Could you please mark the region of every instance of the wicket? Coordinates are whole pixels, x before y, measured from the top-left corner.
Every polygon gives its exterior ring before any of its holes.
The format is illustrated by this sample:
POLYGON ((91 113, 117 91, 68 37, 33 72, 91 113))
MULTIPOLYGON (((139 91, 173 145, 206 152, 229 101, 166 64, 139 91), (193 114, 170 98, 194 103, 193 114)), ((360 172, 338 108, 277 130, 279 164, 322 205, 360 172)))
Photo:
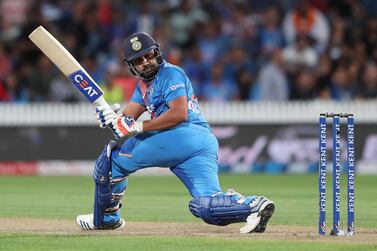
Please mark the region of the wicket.
POLYGON ((319 235, 326 235, 326 185, 327 163, 327 148, 326 144, 327 136, 327 118, 333 118, 332 131, 333 149, 332 153, 333 175, 332 183, 333 187, 333 226, 331 231, 331 235, 344 235, 344 231, 340 230, 340 183, 341 163, 340 136, 341 118, 347 118, 347 167, 348 171, 347 198, 347 235, 352 236, 354 233, 355 224, 354 223, 354 206, 355 196, 354 192, 355 164, 354 153, 355 155, 354 144, 354 119, 353 114, 345 113, 321 113, 319 120, 319 150, 320 154, 319 163, 319 235))

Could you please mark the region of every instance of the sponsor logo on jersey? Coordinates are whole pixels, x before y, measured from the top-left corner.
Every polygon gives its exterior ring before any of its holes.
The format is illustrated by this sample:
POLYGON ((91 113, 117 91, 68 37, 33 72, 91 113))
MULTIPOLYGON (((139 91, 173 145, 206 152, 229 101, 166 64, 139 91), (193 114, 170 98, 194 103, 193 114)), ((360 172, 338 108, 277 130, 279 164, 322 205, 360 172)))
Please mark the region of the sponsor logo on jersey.
POLYGON ((173 91, 179 88, 185 88, 185 85, 182 83, 178 84, 176 84, 171 86, 170 89, 173 91))

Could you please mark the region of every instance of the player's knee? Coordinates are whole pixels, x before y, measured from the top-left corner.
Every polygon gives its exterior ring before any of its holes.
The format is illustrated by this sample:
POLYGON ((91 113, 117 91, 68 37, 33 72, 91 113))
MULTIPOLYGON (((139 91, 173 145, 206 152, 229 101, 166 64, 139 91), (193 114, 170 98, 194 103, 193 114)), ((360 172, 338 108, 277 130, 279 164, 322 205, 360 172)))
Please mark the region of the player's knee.
POLYGON ((232 223, 239 222, 244 222, 251 212, 249 205, 239 203, 235 200, 231 196, 224 193, 220 193, 212 196, 204 196, 195 198, 191 200, 189 204, 189 208, 192 214, 197 217, 202 219, 206 223, 215 225, 224 226, 232 223))
POLYGON ((96 161, 95 166, 93 173, 93 178, 96 183, 100 185, 108 185, 109 183, 109 175, 111 167, 111 152, 115 150, 118 146, 116 142, 114 141, 110 141, 105 147, 101 154, 99 156, 96 161))

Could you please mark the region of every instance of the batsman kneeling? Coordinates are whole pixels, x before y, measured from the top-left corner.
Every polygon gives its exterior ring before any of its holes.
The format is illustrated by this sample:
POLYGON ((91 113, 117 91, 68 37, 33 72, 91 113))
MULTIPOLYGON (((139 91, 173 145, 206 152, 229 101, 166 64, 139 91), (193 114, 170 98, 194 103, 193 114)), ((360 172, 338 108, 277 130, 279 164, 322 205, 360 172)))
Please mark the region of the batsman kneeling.
POLYGON ((123 144, 119 146, 114 140, 108 143, 96 162, 93 176, 95 184, 94 214, 76 216, 76 222, 84 230, 109 229, 122 229, 125 225, 125 221, 120 215, 121 200, 128 183, 127 177, 132 173, 140 169, 151 167, 168 167, 184 184, 193 198, 189 203, 189 209, 192 214, 209 224, 222 226, 238 222, 247 222, 240 230, 241 233, 264 232, 268 221, 274 212, 275 206, 272 201, 263 196, 244 196, 231 189, 226 192, 222 192, 219 182, 217 161, 218 151, 218 143, 200 109, 190 81, 182 69, 165 61, 160 50, 159 44, 149 35, 145 33, 133 33, 124 42, 125 60, 131 73, 135 75, 139 80, 130 102, 120 116, 116 113, 119 107, 99 106, 96 110, 96 115, 101 128, 110 128, 117 139, 126 138, 123 144), (152 119, 142 122, 136 121, 146 109, 150 114, 152 119))

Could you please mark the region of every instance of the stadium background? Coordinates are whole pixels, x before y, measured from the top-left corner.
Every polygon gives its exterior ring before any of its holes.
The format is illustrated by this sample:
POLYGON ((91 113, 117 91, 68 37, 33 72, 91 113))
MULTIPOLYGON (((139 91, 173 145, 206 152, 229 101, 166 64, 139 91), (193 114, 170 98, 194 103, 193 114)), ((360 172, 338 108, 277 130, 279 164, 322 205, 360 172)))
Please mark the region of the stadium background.
MULTIPOLYGON (((131 1, 111 0, 86 1, 79 0, 0 0, 0 250, 96 250, 100 248, 140 250, 309 250, 377 250, 377 222, 374 210, 377 206, 376 189, 377 153, 377 71, 376 67, 377 51, 377 1, 373 0, 234 0, 211 1, 204 0, 131 1), (137 30, 149 32, 160 42, 166 58, 186 70, 191 79, 203 110, 220 142, 220 180, 224 189, 233 188, 243 194, 262 194, 275 201, 276 209, 266 232, 261 235, 239 235, 239 224, 222 227, 209 226, 190 214, 187 207, 190 196, 176 176, 132 175, 121 212, 127 223, 125 230, 114 232, 101 231, 83 232, 73 223, 77 214, 92 212, 94 183, 90 176, 95 160, 105 144, 112 136, 109 131, 99 129, 95 121, 93 108, 26 37, 37 25, 43 25, 60 40, 104 89, 109 102, 127 103, 136 82, 122 62, 121 43, 125 36, 137 30), (319 113, 328 111, 355 113, 357 164, 355 214, 356 235, 352 237, 319 237, 317 233, 318 219, 318 181, 317 177, 319 113), (296 14, 297 8, 309 9, 305 19, 296 14)), ((346 226, 346 177, 342 174, 341 225, 346 226)), ((154 168, 146 173, 167 174, 169 170, 154 168)), ((331 182, 327 182, 328 202, 331 202, 331 182)), ((332 203, 328 203, 328 223, 332 222, 331 211, 332 203)))
POLYGON ((355 112, 358 171, 362 173, 376 173, 377 134, 373 130, 377 121, 375 100, 377 96, 377 37, 376 2, 366 0, 318 1, 177 1, 112 1, 37 1, 3 0, 0 5, 0 108, 1 114, 0 127, 0 173, 38 173, 39 166, 56 166, 64 172, 64 166, 78 166, 79 171, 68 171, 89 173, 94 159, 111 134, 97 128, 91 108, 81 95, 26 37, 38 25, 43 25, 60 40, 104 89, 109 103, 127 103, 137 82, 129 73, 122 59, 122 38, 136 30, 151 33, 161 44, 165 58, 185 69, 190 77, 196 93, 221 145, 219 164, 221 171, 240 172, 315 172, 317 159, 317 120, 320 112, 355 112))

